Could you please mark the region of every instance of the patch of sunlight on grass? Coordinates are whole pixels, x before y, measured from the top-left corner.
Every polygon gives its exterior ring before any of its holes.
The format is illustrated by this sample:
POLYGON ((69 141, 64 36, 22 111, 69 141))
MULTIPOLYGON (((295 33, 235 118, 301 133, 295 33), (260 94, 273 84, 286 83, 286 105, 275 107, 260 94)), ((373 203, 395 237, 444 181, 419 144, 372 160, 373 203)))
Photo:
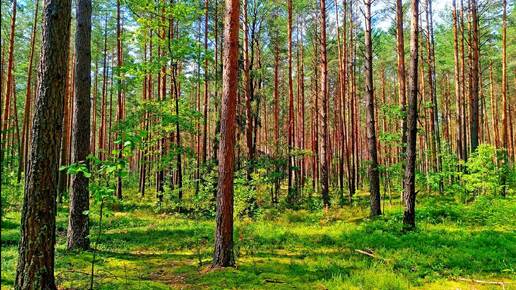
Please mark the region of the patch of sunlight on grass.
MULTIPOLYGON (((256 220, 244 219, 235 221, 235 242, 236 268, 208 270, 212 257, 215 221, 206 219, 193 220, 174 213, 157 213, 153 198, 149 196, 140 201, 135 194, 121 202, 117 211, 110 210, 103 223, 104 229, 98 249, 95 271, 95 289, 147 289, 198 288, 223 289, 241 288, 250 289, 439 289, 500 289, 500 287, 453 280, 457 277, 470 277, 481 280, 513 282, 516 245, 515 221, 507 218, 507 214, 514 213, 516 207, 513 199, 488 200, 484 199, 466 205, 444 198, 423 197, 418 199, 418 230, 408 233, 401 233, 402 209, 396 200, 390 205, 386 203, 383 217, 368 219, 367 195, 363 193, 354 205, 322 211, 264 209, 264 215, 256 220), (366 251, 371 257, 356 250, 366 251)), ((92 251, 66 251, 67 207, 61 205, 57 217, 56 275, 60 288, 88 289, 92 251)), ((2 289, 10 289, 13 284, 16 265, 20 215, 19 211, 7 211, 2 224, 2 289)), ((98 226, 98 208, 94 205, 91 212, 91 239, 96 241, 98 226)))

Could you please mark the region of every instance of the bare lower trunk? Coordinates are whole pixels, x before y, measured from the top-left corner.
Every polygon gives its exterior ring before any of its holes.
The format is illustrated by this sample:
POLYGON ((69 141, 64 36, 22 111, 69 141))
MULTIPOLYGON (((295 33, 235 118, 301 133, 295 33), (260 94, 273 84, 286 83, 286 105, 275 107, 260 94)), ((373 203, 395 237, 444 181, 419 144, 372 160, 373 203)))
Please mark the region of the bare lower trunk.
MULTIPOLYGON (((91 74, 91 0, 78 0, 76 12, 77 25, 75 45, 76 51, 75 78, 75 90, 73 122, 72 155, 72 163, 79 163, 84 162, 88 164, 86 159, 90 151, 90 119, 91 103, 90 98, 91 74)), ((68 249, 79 248, 85 249, 89 248, 89 216, 87 212, 89 209, 89 180, 82 173, 72 176, 71 183, 69 221, 67 237, 67 245, 68 249)))
POLYGON ((367 126, 367 132, 368 146, 370 158, 368 173, 370 180, 370 196, 371 216, 381 215, 380 192, 380 187, 377 151, 377 147, 375 123, 375 114, 374 95, 373 80, 372 39, 371 35, 372 31, 371 16, 371 0, 364 0, 365 10, 365 59, 366 82, 367 126))
POLYGON ((404 211, 403 224, 407 229, 411 229, 415 227, 415 204, 416 200, 415 183, 416 150, 417 126, 417 107, 418 85, 418 38, 419 32, 418 28, 419 6, 419 0, 411 0, 411 10, 412 14, 411 21, 411 25, 410 46, 411 54, 409 76, 409 94, 408 98, 407 133, 406 163, 404 181, 404 190, 403 194, 404 200, 404 211))
POLYGON ((322 112, 322 137, 323 141, 321 151, 321 192, 324 206, 328 207, 330 206, 329 187, 329 174, 328 153, 329 149, 328 126, 328 104, 327 81, 327 64, 326 41, 326 5, 325 0, 320 0, 320 24, 321 28, 320 41, 320 53, 321 61, 320 65, 321 69, 320 83, 321 87, 320 93, 322 102, 322 108, 315 108, 322 112))
POLYGON ((223 82, 222 106, 220 130, 221 134, 220 141, 220 147, 218 155, 219 163, 219 175, 217 195, 217 204, 215 246, 213 261, 213 267, 223 267, 234 266, 233 239, 233 181, 236 117, 236 108, 238 73, 238 45, 239 23, 239 0, 226 0, 224 39, 223 82))
POLYGON ((39 79, 32 133, 32 144, 30 156, 30 163, 26 179, 21 221, 21 235, 19 245, 19 253, 15 284, 15 289, 56 289, 54 277, 54 257, 56 200, 59 154, 59 144, 61 139, 64 97, 65 91, 65 78, 67 70, 68 45, 70 29, 71 0, 47 0, 44 7, 43 38, 41 57, 39 68, 39 79))

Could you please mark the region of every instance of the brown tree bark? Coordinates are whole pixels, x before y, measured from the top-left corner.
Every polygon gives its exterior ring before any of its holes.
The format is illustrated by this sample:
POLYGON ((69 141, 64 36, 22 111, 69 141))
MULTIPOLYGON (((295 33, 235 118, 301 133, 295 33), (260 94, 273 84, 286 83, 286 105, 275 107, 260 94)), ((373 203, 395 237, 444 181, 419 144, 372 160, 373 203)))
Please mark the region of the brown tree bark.
MULTIPOLYGON (((139 177, 139 192, 142 197, 145 196, 146 179, 147 173, 146 171, 147 167, 147 159, 149 134, 145 138, 145 147, 141 150, 139 164, 140 162, 139 177)), ((147 101, 148 83, 148 79, 147 72, 145 72, 142 88, 142 101, 147 101)), ((142 128, 148 132, 149 120, 148 122, 149 115, 146 110, 143 116, 142 128)), ((147 64, 147 35, 145 32, 144 37, 144 45, 143 62, 147 64)), ((172 87, 170 92, 172 95, 172 87)), ((171 182, 171 186, 173 186, 173 182, 171 182)), ((169 37, 170 39, 170 32, 169 37)))
MULTIPOLYGON (((511 116, 508 106, 507 97, 507 31, 506 33, 507 25, 507 1, 503 0, 502 3, 503 8, 502 23, 502 110, 503 108, 502 117, 502 145, 504 149, 504 154, 503 158, 504 166, 508 167, 509 160, 508 156, 509 144, 508 116, 507 115, 511 116)), ((503 185, 502 195, 505 196, 507 189, 507 177, 505 173, 502 176, 501 184, 503 185)), ((510 133, 512 142, 512 124, 510 133)), ((512 149, 514 155, 514 143, 512 149)))
MULTIPOLYGON (((438 107, 436 90, 435 63, 434 47, 435 47, 433 27, 432 0, 426 0, 426 18, 427 36, 426 40, 427 50, 428 77, 428 81, 430 89, 430 97, 432 105, 430 118, 431 122, 432 139, 432 143, 434 160, 435 172, 441 172, 441 145, 439 121, 438 107)), ((444 190, 441 178, 439 178, 439 192, 443 193, 444 190)))
MULTIPOLYGON (((73 80, 74 76, 74 53, 72 47, 69 47, 70 51, 68 61, 68 65, 66 79, 65 98, 64 103, 63 128, 63 132, 61 141, 60 146, 60 166, 64 166, 69 165, 70 161, 69 155, 70 151, 71 131, 71 121, 72 115, 71 111, 73 106, 73 91, 72 87, 74 82, 73 80)), ((58 201, 60 204, 63 200, 63 196, 65 192, 69 189, 68 186, 69 176, 64 170, 59 172, 58 183, 58 201)), ((70 39, 69 42, 71 44, 70 39)))
POLYGON ((456 0, 453 0, 452 3, 453 8, 452 12, 453 24, 454 46, 454 78, 456 109, 456 138, 457 156, 461 157, 463 151, 462 146, 462 128, 461 99, 462 94, 461 89, 462 89, 461 82, 459 51, 458 34, 458 24, 457 13, 456 0))
MULTIPOLYGON (((179 122, 176 122, 176 128, 175 137, 177 154, 176 155, 176 171, 177 179, 176 179, 178 190, 178 199, 182 201, 183 193, 183 182, 182 159, 182 142, 179 122)), ((175 106, 175 112, 176 118, 179 118, 179 102, 180 92, 179 83, 177 79, 178 70, 179 68, 177 62, 173 62, 171 70, 172 78, 171 84, 173 89, 175 106)), ((170 54, 172 54, 171 42, 169 41, 168 49, 170 54)), ((172 31, 169 33, 169 37, 173 40, 172 31)), ((150 80, 149 82, 149 90, 152 86, 150 80)), ((148 97, 152 96, 149 92, 148 97)), ((175 29, 178 29, 177 24, 175 29)), ((152 51, 152 49, 149 50, 152 51)))
POLYGON ((252 164, 254 158, 253 141, 253 127, 251 102, 252 102, 250 71, 249 48, 249 34, 248 11, 248 1, 244 0, 243 5, 243 74, 243 83, 245 103, 246 125, 245 131, 247 151, 248 155, 247 174, 247 179, 251 180, 252 164))
POLYGON ((469 0, 470 10, 471 10, 472 34, 472 41, 471 45, 472 55, 471 74, 470 93, 471 93, 470 100, 470 128, 471 148, 471 152, 474 152, 478 146, 479 142, 479 52, 479 34, 477 9, 477 0, 469 0))
POLYGON ((107 15, 105 19, 104 34, 104 38, 103 61, 103 75, 102 86, 101 109, 101 122, 99 132, 98 144, 99 150, 99 159, 104 160, 106 153, 105 154, 106 148, 106 135, 107 131, 106 126, 106 114, 107 84, 107 76, 108 72, 107 55, 107 15))
POLYGON ((370 179, 370 196, 371 216, 376 216, 381 215, 380 190, 379 172, 378 163, 378 156, 375 123, 375 112, 373 78, 373 69, 372 36, 371 38, 372 31, 371 0, 364 0, 365 16, 365 71, 366 75, 365 79, 366 99, 367 136, 370 161, 368 170, 368 174, 370 179))
MULTIPOLYGON (((34 15, 34 19, 32 29, 30 50, 29 57, 29 61, 27 75, 26 95, 24 109, 24 114, 22 132, 22 142, 21 155, 19 159, 19 172, 20 174, 22 170, 26 173, 27 165, 26 167, 28 151, 29 143, 29 128, 31 117, 32 95, 32 81, 33 67, 34 51, 37 29, 38 25, 39 4, 39 0, 35 1, 34 15)), ((21 174, 18 175, 19 181, 20 181, 21 174)))
POLYGON ((295 161, 292 155, 292 151, 294 144, 294 95, 293 90, 292 67, 292 0, 287 0, 287 10, 288 14, 287 19, 287 43, 288 49, 287 53, 288 71, 288 97, 289 101, 288 114, 288 131, 287 136, 288 150, 287 154, 288 162, 287 166, 288 176, 288 198, 290 202, 292 201, 293 187, 293 175, 292 168, 295 161))
POLYGON ((466 75, 465 44, 465 39, 464 16, 464 7, 463 0, 459 0, 461 1, 460 10, 460 17, 459 17, 461 37, 460 45, 461 65, 461 99, 459 99, 461 111, 460 109, 461 130, 462 132, 460 140, 462 141, 462 149, 461 156, 462 160, 466 161, 468 156, 467 128, 467 119, 466 110, 467 105, 466 102, 466 87, 467 83, 465 73, 466 75))
POLYGON ((344 87, 343 90, 342 100, 343 116, 343 134, 342 147, 345 148, 345 152, 344 152, 346 161, 348 184, 348 191, 349 189, 348 201, 351 205, 352 201, 352 197, 355 192, 354 176, 352 172, 352 166, 350 142, 351 138, 350 137, 351 132, 350 132, 348 124, 348 119, 352 120, 346 116, 352 116, 350 109, 346 115, 346 101, 347 99, 349 104, 349 100, 350 92, 348 84, 349 83, 348 76, 348 57, 349 51, 347 41, 347 17, 348 11, 347 4, 347 0, 343 0, 343 44, 342 55, 343 53, 342 62, 342 82, 344 87))
MULTIPOLYGON (((90 151, 90 118, 91 102, 90 98, 91 84, 91 27, 92 5, 91 0, 78 0, 76 10, 76 19, 77 23, 76 27, 75 46, 76 55, 75 72, 75 94, 73 108, 74 112, 73 117, 72 136, 72 163, 85 163, 88 167, 87 157, 90 151)), ((71 178, 70 204, 69 211, 69 220, 67 236, 67 249, 73 249, 78 248, 85 249, 89 249, 89 215, 85 212, 89 210, 89 179, 85 177, 83 173, 79 173, 71 178)))
MULTIPOLYGON (((300 132, 300 148, 306 151, 305 123, 305 87, 304 80, 305 76, 304 69, 304 49, 303 44, 301 41, 299 44, 299 69, 298 76, 299 94, 299 100, 300 108, 299 112, 300 132)), ((301 177, 300 183, 301 187, 301 191, 303 191, 305 180, 307 162, 307 158, 303 157, 301 164, 301 177)), ((303 37, 302 24, 300 30, 301 37, 303 37)))
MULTIPOLYGON (((493 72, 492 63, 491 63, 489 67, 490 93, 491 120, 491 125, 494 130, 493 142, 491 143, 494 144, 496 148, 500 148, 500 137, 498 119, 497 113, 498 111, 498 102, 495 97, 493 72)), ((502 94, 503 96, 503 91, 502 94)))
MULTIPOLYGON (((14 45, 16 24, 17 2, 18 1, 14 0, 12 5, 12 13, 10 26, 9 43, 8 59, 7 70, 7 77, 5 93, 4 97, 5 103, 4 111, 2 117, 2 126, 0 127, 1 131, 2 139, 0 145, 1 153, 0 153, 2 161, 3 160, 5 149, 4 144, 7 140, 6 136, 10 117, 11 113, 11 97, 13 94, 13 87, 14 78, 13 74, 14 60, 14 45)), ((0 111, 2 108, 0 106, 0 111)), ((1 164, 3 167, 3 162, 1 164)))
MULTIPOLYGON (((177 181, 176 179, 178 190, 178 199, 182 201, 183 193, 183 182, 182 159, 182 142, 179 122, 176 122, 176 132, 175 136, 177 153, 176 156, 176 167, 177 181)), ((178 69, 178 63, 172 63, 172 84, 174 93, 175 109, 175 115, 179 120, 179 102, 180 92, 179 83, 177 79, 178 69)), ((172 52, 170 44, 168 48, 170 55, 172 52)), ((150 82, 148 87, 152 87, 150 82)), ((149 98, 151 95, 149 93, 149 98)))
POLYGON ((328 120, 328 107, 327 76, 328 72, 327 63, 326 38, 326 0, 320 0, 320 68, 321 72, 320 79, 320 84, 321 88, 320 92, 322 103, 322 108, 315 108, 321 112, 322 122, 322 134, 321 138, 323 139, 321 150, 321 191, 324 207, 330 207, 329 186, 329 155, 328 120))
POLYGON ((418 22, 419 14, 419 0, 411 0, 411 24, 410 43, 411 55, 409 73, 409 89, 408 104, 407 127, 407 138, 406 161, 404 180, 404 190, 403 194, 404 202, 404 211, 403 224, 408 229, 415 228, 415 204, 416 200, 415 181, 416 152, 417 132, 417 120, 418 116, 417 112, 418 82, 418 62, 419 44, 418 40, 419 34, 418 22))
POLYGON ((96 156, 96 142, 97 120, 97 109, 98 87, 98 81, 99 69, 98 71, 99 66, 98 59, 96 59, 95 62, 95 73, 92 101, 91 115, 92 121, 91 119, 90 147, 90 151, 93 156, 96 156))
MULTIPOLYGON (((122 38, 121 17, 121 13, 120 0, 117 0, 117 12, 116 16, 117 24, 117 66, 118 70, 117 87, 117 98, 118 102, 117 119, 118 123, 122 121, 124 117, 124 106, 122 82, 121 77, 122 77, 120 71, 122 67, 123 63, 122 38)), ((117 180, 116 195, 118 199, 122 199, 122 180, 121 175, 118 175, 117 180)), ((118 145, 118 158, 122 159, 123 143, 125 142, 120 142, 118 145)))
POLYGON ((204 65, 204 97, 203 114, 204 118, 203 127, 203 133, 202 154, 202 158, 201 160, 203 164, 206 163, 207 153, 208 148, 207 144, 208 136, 208 122, 209 118, 208 114, 209 110, 209 93, 208 88, 209 90, 208 75, 208 59, 207 55, 208 51, 208 22, 209 0, 205 0, 205 5, 204 10, 205 8, 204 31, 204 65))
POLYGON ((402 149, 403 154, 406 148, 407 125, 406 108, 406 86, 405 63, 404 38, 403 19, 403 7, 402 0, 396 0, 396 39, 397 43, 396 47, 397 53, 397 67, 398 89, 398 94, 400 102, 401 110, 403 118, 401 124, 402 131, 401 147, 402 149))
POLYGON ((219 163, 219 175, 217 195, 217 207, 216 224, 215 247, 213 262, 213 267, 223 267, 234 266, 233 239, 233 185, 234 155, 236 120, 236 107, 238 72, 238 49, 240 4, 238 0, 225 0, 226 9, 225 14, 224 37, 223 80, 223 86, 222 105, 220 130, 221 134, 220 143, 220 147, 218 155, 219 163))
POLYGON ((46 0, 44 5, 43 36, 41 58, 39 68, 39 80, 33 124, 31 156, 26 179, 21 221, 21 233, 19 245, 19 253, 15 284, 15 289, 56 289, 54 277, 54 258, 56 207, 56 201, 59 155, 59 144, 61 139, 64 97, 65 91, 65 78, 67 70, 68 45, 70 29, 71 0, 46 0))

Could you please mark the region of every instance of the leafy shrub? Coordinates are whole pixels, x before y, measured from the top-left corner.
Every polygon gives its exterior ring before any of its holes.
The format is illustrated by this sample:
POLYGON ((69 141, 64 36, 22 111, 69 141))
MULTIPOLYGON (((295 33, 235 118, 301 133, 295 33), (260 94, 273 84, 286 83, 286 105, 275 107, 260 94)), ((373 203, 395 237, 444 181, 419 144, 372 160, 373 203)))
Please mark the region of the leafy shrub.
POLYGON ((252 217, 257 216, 259 208, 257 202, 257 194, 254 185, 253 180, 247 180, 244 172, 238 172, 234 180, 234 213, 235 217, 242 218, 245 216, 252 217))
POLYGON ((479 194, 493 193, 498 192, 500 177, 500 170, 495 161, 497 154, 496 149, 492 145, 482 144, 472 154, 466 163, 467 173, 463 176, 465 189, 470 193, 479 194))

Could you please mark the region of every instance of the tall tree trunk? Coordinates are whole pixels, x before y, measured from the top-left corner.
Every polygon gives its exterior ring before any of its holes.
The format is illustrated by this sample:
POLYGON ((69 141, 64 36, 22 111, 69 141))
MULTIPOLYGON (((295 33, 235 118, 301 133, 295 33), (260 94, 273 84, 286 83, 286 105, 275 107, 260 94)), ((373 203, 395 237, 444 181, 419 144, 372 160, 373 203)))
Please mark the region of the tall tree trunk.
MULTIPOLYGON (((354 187, 354 182, 352 172, 350 156, 351 155, 350 148, 350 133, 348 130, 348 118, 346 114, 346 101, 349 95, 348 78, 348 51, 349 53, 347 42, 347 0, 343 0, 343 47, 342 52, 343 56, 342 65, 342 82, 344 87, 343 90, 342 100, 343 116, 343 125, 344 135, 342 139, 342 148, 346 150, 341 154, 345 154, 347 171, 348 185, 349 192, 348 201, 351 205, 353 195, 355 190, 354 187)), ((351 116, 351 113, 348 109, 348 115, 351 116)))
MULTIPOLYGON (((24 109, 24 115, 22 131, 22 144, 21 155, 19 161, 19 171, 23 170, 25 173, 27 166, 26 166, 29 143, 29 127, 31 118, 32 94, 32 80, 33 68, 34 50, 36 37, 37 33, 39 8, 39 0, 35 0, 35 6, 34 19, 32 29, 30 50, 29 57, 29 62, 27 72, 27 76, 26 95, 24 109)), ((18 176, 18 181, 20 181, 21 175, 18 176)))
POLYGON ((462 157, 462 132, 463 126, 462 128, 461 99, 462 94, 461 90, 462 86, 461 86, 460 63, 459 54, 458 31, 458 24, 457 13, 456 0, 452 0, 453 11, 452 9, 454 44, 454 79, 456 107, 456 129, 457 156, 462 157))
POLYGON ((322 193, 321 191, 324 207, 330 207, 329 186, 329 168, 328 161, 329 157, 328 122, 328 108, 327 75, 328 71, 327 66, 326 37, 326 0, 320 0, 320 26, 321 30, 320 35, 320 67, 321 71, 320 82, 321 88, 320 92, 322 103, 322 108, 315 108, 322 112, 322 137, 323 141, 321 151, 321 185, 322 193))
POLYGON ((415 204, 416 200, 415 181, 416 152, 417 130, 417 116, 418 78, 418 49, 419 44, 418 40, 419 34, 418 24, 419 10, 419 0, 411 0, 411 26, 410 43, 411 55, 409 73, 409 89, 408 104, 407 127, 407 138, 406 161, 404 180, 404 190, 403 194, 404 200, 404 211, 403 224, 407 229, 411 229, 415 227, 415 204))
POLYGON ((288 12, 287 23, 287 42, 288 50, 287 54, 288 68, 288 94, 289 98, 288 117, 288 131, 287 135, 288 141, 288 150, 287 154, 288 162, 287 166, 288 174, 288 195, 289 201, 292 201, 293 187, 292 185, 293 181, 293 172, 292 172, 294 161, 292 155, 292 151, 294 144, 293 140, 294 136, 294 99, 292 73, 292 0, 287 0, 287 8, 288 12))
POLYGON ((98 145, 99 149, 99 158, 103 161, 105 157, 106 143, 106 110, 107 88, 107 73, 108 75, 107 58, 107 15, 105 19, 104 32, 104 38, 103 61, 103 76, 102 87, 101 110, 101 123, 99 131, 98 145))
MULTIPOLYGON (((509 166, 509 160, 508 155, 509 143, 508 118, 507 114, 511 115, 508 110, 507 93, 507 47, 507 37, 506 33, 507 25, 507 0, 503 0, 502 31, 502 110, 503 108, 502 117, 502 145, 504 149, 503 154, 504 154, 503 158, 504 166, 507 167, 509 166)), ((507 177, 505 171, 502 175, 501 183, 503 186, 502 195, 506 196, 505 195, 507 190, 507 177)), ((511 142, 512 140, 512 125, 511 127, 511 142)), ((514 145, 512 148, 514 155, 514 145)))
MULTIPOLYGON (((77 24, 75 42, 76 57, 75 72, 75 89, 74 108, 72 132, 72 163, 80 163, 84 162, 88 167, 87 157, 90 151, 90 122, 91 102, 90 98, 91 84, 91 23, 92 5, 91 0, 77 0, 76 16, 77 24)), ((89 215, 85 213, 89 208, 89 181, 82 172, 71 177, 70 207, 69 210, 69 220, 67 238, 67 249, 79 248, 84 249, 89 249, 89 215)))
MULTIPOLYGON (((74 63, 74 53, 72 48, 70 44, 70 55, 68 59, 68 66, 66 78, 65 98, 64 102, 63 129, 62 139, 60 145, 60 166, 65 166, 69 164, 70 159, 68 158, 69 156, 71 129, 71 113, 73 98, 72 85, 73 87, 74 63)), ((68 176, 65 170, 59 172, 58 183, 58 201, 60 204, 63 200, 63 196, 68 189, 68 176)), ((70 39, 69 42, 71 44, 70 39)))
POLYGON ((234 266, 233 239, 233 185, 234 155, 236 120, 236 102, 238 86, 238 49, 239 27, 239 14, 240 4, 238 0, 225 0, 226 9, 225 14, 224 41, 223 78, 223 89, 221 119, 221 130, 220 147, 218 155, 219 163, 219 175, 217 195, 217 205, 216 224, 215 247, 213 262, 213 267, 223 267, 234 266))
POLYGON ((247 179, 250 180, 251 178, 252 166, 254 156, 253 147, 253 129, 252 114, 251 103, 252 101, 250 77, 249 42, 249 35, 248 12, 248 1, 244 0, 243 5, 243 32, 244 36, 243 41, 243 85, 245 98, 246 126, 246 141, 248 157, 247 174, 247 179))
MULTIPOLYGON (((117 0, 117 12, 116 16, 117 24, 117 92, 118 92, 117 96, 118 102, 117 121, 120 122, 124 119, 124 107, 123 92, 121 76, 121 69, 123 64, 122 55, 122 38, 121 21, 120 0, 117 0)), ((117 175, 117 180, 116 195, 118 199, 122 199, 122 180, 121 175, 117 175)), ((119 142, 118 147, 118 158, 122 159, 123 143, 125 142, 119 142)), ((119 138, 123 138, 123 136, 119 136, 119 138)))
MULTIPOLYGON (((278 159, 280 155, 279 126, 279 56, 279 44, 276 43, 274 49, 274 93, 273 91, 274 99, 274 144, 275 148, 274 149, 274 157, 278 159)), ((280 181, 276 179, 274 187, 274 194, 272 202, 275 203, 277 202, 279 188, 280 186, 280 181)), ((278 168, 275 169, 278 170, 278 168)))
POLYGON ((215 95, 214 99, 215 121, 213 141, 212 158, 217 163, 218 145, 219 141, 218 137, 220 126, 220 113, 219 104, 220 104, 218 95, 219 91, 219 44, 218 27, 219 29, 218 11, 219 9, 218 0, 215 0, 214 23, 214 31, 215 45, 214 49, 215 51, 214 55, 215 63, 214 69, 215 75, 214 79, 215 83, 215 95))
MULTIPOLYGON (((12 13, 10 26, 9 45, 8 59, 7 70, 7 77, 5 97, 5 106, 2 118, 2 126, 0 127, 1 131, 2 139, 0 145, 1 146, 0 161, 3 161, 4 154, 5 150, 4 149, 4 144, 7 140, 6 136, 10 117, 11 113, 11 97, 13 94, 13 87, 14 78, 13 74, 14 60, 14 45, 16 24, 17 2, 18 1, 14 0, 12 5, 12 13)), ((3 166, 3 162, 0 165, 3 166)), ((1 112, 2 107, 0 107, 1 112)))
POLYGON ((33 124, 31 156, 26 179, 21 221, 21 232, 19 246, 19 253, 15 284, 15 289, 56 289, 54 277, 54 258, 56 207, 56 201, 59 155, 59 144, 61 139, 64 97, 65 91, 65 78, 67 70, 68 45, 70 29, 71 0, 47 0, 44 5, 43 36, 42 48, 39 69, 39 80, 33 124))
POLYGON ((398 89, 398 94, 400 102, 401 110, 403 118, 401 124, 402 131, 401 148, 401 152, 405 153, 406 146, 407 130, 406 103, 406 86, 405 63, 404 38, 403 19, 403 7, 402 0, 396 0, 396 39, 397 43, 396 47, 397 51, 397 67, 398 89))
MULTIPOLYGON (((303 44, 300 40, 299 46, 300 56, 298 61, 299 63, 299 91, 300 101, 299 99, 301 109, 299 113, 300 125, 300 134, 301 138, 300 143, 300 147, 302 150, 306 150, 305 125, 305 90, 304 85, 305 87, 304 80, 305 76, 304 71, 304 49, 303 44)), ((301 164, 301 178, 300 182, 301 186, 301 191, 303 191, 305 180, 307 163, 307 159, 304 155, 301 164)), ((302 25, 300 32, 302 38, 303 36, 302 25)))
POLYGON ((96 142, 97 120, 97 110, 98 88, 98 81, 99 69, 98 71, 99 66, 98 59, 96 59, 95 62, 95 73, 93 93, 92 100, 91 116, 92 120, 90 138, 90 151, 93 156, 96 156, 96 142))
POLYGON ((201 160, 203 164, 206 163, 207 154, 208 126, 208 122, 209 118, 208 114, 209 110, 208 111, 209 103, 209 95, 208 88, 209 90, 208 77, 208 56, 207 58, 208 50, 208 18, 209 4, 209 0, 205 0, 205 5, 204 38, 204 99, 203 114, 204 118, 203 127, 203 133, 202 154, 202 158, 201 160))
MULTIPOLYGON (((177 150, 176 159, 176 168, 178 192, 178 199, 182 201, 183 191, 183 183, 182 160, 182 143, 180 131, 180 126, 178 121, 175 125, 176 133, 175 137, 176 143, 176 152, 177 150)), ((177 119, 179 120, 179 97, 180 93, 179 88, 179 84, 177 80, 178 68, 177 62, 173 62, 171 71, 172 75, 172 85, 174 94, 175 108, 175 114, 177 119)), ((169 40, 168 45, 169 54, 172 54, 171 40, 170 42, 169 40)), ((173 39, 172 28, 169 34, 170 39, 173 39)), ((149 82, 149 87, 152 87, 151 82, 149 82)), ((152 96, 149 92, 148 97, 152 96)), ((171 4, 173 4, 173 0, 171 0, 171 4)), ((175 29, 178 29, 177 24, 175 29)), ((152 51, 152 49, 149 50, 152 51)))
POLYGON ((470 92, 471 90, 470 103, 470 128, 471 148, 471 152, 475 152, 479 142, 479 30, 478 25, 477 4, 477 0, 469 0, 470 2, 471 15, 472 29, 472 41, 471 46, 472 54, 471 75, 470 92))
POLYGON ((465 50, 465 40, 464 15, 464 7, 463 0, 461 0, 460 17, 461 41, 460 51, 461 57, 461 96, 460 103, 461 111, 460 109, 462 133, 461 137, 462 143, 462 151, 461 156, 464 161, 466 161, 468 156, 467 127, 466 110, 466 79, 465 75, 466 71, 465 50))
POLYGON ((370 159, 368 173, 370 180, 370 194, 371 216, 381 215, 380 190, 379 172, 377 156, 377 146, 375 124, 375 111, 374 98, 373 75, 373 62, 372 43, 371 4, 371 0, 364 0, 365 12, 365 71, 366 75, 365 79, 366 91, 366 101, 367 109, 366 113, 367 123, 367 134, 370 159))
MULTIPOLYGON (((490 96, 491 116, 491 125, 494 130, 494 133, 492 145, 493 143, 497 149, 498 148, 500 147, 500 141, 499 128, 497 112, 498 112, 498 102, 495 98, 494 86, 495 86, 494 82, 493 73, 492 62, 489 67, 490 92, 490 96)), ((503 96, 503 91, 502 94, 503 96)))
MULTIPOLYGON (((426 43, 427 43, 428 75, 428 79, 430 90, 430 96, 432 104, 431 126, 432 130, 433 153, 435 165, 435 172, 441 172, 441 145, 439 121, 438 107, 436 90, 435 63, 435 57, 434 48, 435 46, 433 29, 432 0, 427 0, 426 13, 427 38, 426 43)), ((439 176, 439 192, 443 193, 444 189, 442 180, 439 176)))

